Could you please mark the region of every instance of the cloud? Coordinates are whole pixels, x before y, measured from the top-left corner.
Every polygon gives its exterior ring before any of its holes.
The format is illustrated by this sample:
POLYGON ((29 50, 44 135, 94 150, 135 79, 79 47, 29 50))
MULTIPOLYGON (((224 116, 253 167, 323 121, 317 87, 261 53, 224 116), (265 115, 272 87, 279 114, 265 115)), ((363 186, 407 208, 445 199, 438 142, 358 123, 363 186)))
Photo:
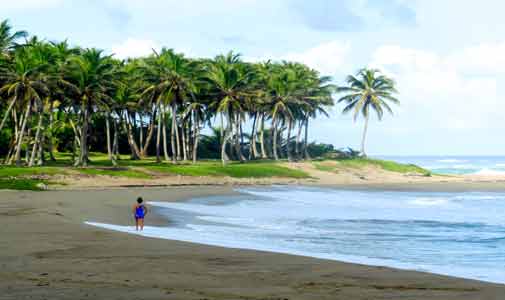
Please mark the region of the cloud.
POLYGON ((487 67, 487 64, 481 64, 468 61, 459 61, 455 63, 454 57, 464 57, 467 49, 462 50, 456 53, 444 56, 435 52, 395 46, 381 46, 374 52, 371 66, 378 67, 397 79, 401 100, 408 103, 402 106, 402 114, 411 118, 410 122, 417 122, 416 127, 423 121, 425 127, 436 127, 450 129, 490 128, 496 125, 496 120, 501 119, 497 114, 505 108, 505 103, 500 99, 498 91, 498 78, 494 76, 481 75, 477 76, 468 76, 461 70, 474 65, 481 69, 487 67))
POLYGON ((282 56, 282 59, 290 61, 294 61, 303 63, 317 70, 326 75, 335 74, 345 64, 347 59, 350 54, 351 46, 350 42, 331 41, 330 42, 324 43, 300 52, 293 52, 282 56))
POLYGON ((158 44, 151 40, 129 38, 122 43, 117 45, 112 46, 112 53, 114 53, 115 57, 122 59, 131 58, 149 55, 154 51, 152 50, 160 48, 158 44))
POLYGON ((505 42, 491 44, 489 43, 484 43, 465 48, 461 51, 453 54, 449 57, 447 63, 456 69, 457 69, 466 73, 482 74, 505 73, 505 42))
POLYGON ((291 2, 291 7, 306 25, 314 30, 328 31, 351 30, 363 27, 362 21, 360 17, 354 14, 348 2, 342 1, 337 1, 315 0, 309 2, 302 0, 296 0, 291 2))
POLYGON ((411 25, 415 24, 416 15, 414 10, 409 7, 402 2, 397 0, 363 0, 357 1, 343 0, 339 1, 323 0, 315 0, 311 1, 299 0, 294 0, 290 2, 290 7, 309 28, 319 31, 359 31, 366 27, 374 27, 386 25, 411 25))

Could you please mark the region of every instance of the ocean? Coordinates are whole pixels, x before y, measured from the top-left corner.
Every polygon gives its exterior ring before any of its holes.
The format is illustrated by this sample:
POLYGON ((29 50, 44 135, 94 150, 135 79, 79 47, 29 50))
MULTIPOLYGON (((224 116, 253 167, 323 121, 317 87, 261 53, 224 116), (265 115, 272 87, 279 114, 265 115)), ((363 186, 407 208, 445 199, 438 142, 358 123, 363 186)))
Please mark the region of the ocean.
MULTIPOLYGON (((505 283, 505 193, 489 192, 474 192, 468 193, 343 190, 326 188, 273 186, 269 187, 239 189, 241 195, 199 198, 180 203, 150 202, 162 214, 166 214, 175 225, 168 227, 146 227, 144 232, 138 233, 131 227, 87 222, 95 226, 152 237, 170 239, 228 247, 261 250, 302 255, 320 258, 422 271, 493 282, 505 283)), ((445 170, 454 169, 456 162, 438 161, 445 170)), ((494 162, 478 165, 488 168, 499 163, 497 158, 494 162)), ((468 160, 468 165, 477 166, 476 159, 468 160)), ((437 161, 430 159, 422 162, 428 164, 437 161)))
POLYGON ((414 164, 430 170, 434 173, 443 174, 453 174, 462 175, 466 174, 481 175, 505 175, 505 156, 377 156, 379 158, 414 164))

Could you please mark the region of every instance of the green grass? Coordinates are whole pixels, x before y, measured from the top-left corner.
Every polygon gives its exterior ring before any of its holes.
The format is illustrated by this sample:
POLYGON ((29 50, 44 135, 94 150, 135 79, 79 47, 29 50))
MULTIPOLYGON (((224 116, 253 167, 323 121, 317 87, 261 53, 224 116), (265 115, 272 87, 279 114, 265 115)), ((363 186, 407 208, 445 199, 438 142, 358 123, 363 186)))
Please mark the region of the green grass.
POLYGON ((61 168, 55 167, 32 167, 30 168, 26 167, 4 166, 0 166, 0 178, 23 177, 35 176, 46 175, 51 175, 62 174, 65 170, 61 168))
POLYGON ((102 175, 116 177, 126 177, 131 178, 148 179, 152 177, 150 175, 137 170, 133 170, 126 168, 112 168, 108 169, 90 168, 77 168, 74 169, 84 174, 93 175, 102 175))
POLYGON ((0 178, 0 190, 2 189, 19 190, 31 190, 38 191, 42 190, 38 185, 41 183, 45 183, 44 181, 31 179, 6 179, 2 178, 1 180, 0 178))
POLYGON ((430 171, 413 164, 404 164, 392 161, 375 159, 365 158, 355 158, 351 159, 331 160, 337 162, 338 164, 334 166, 326 165, 320 163, 316 163, 315 166, 318 170, 332 172, 337 171, 339 167, 354 168, 363 168, 367 166, 374 166, 379 167, 387 171, 402 173, 416 173, 421 174, 427 176, 431 175, 430 171))
POLYGON ((186 164, 170 165, 172 164, 159 165, 143 166, 147 169, 158 172, 189 176, 228 176, 238 178, 251 178, 274 177, 301 178, 307 178, 310 176, 303 171, 291 169, 280 165, 268 162, 250 162, 241 164, 239 163, 231 163, 223 167, 220 162, 200 162, 194 165, 190 164, 186 164))

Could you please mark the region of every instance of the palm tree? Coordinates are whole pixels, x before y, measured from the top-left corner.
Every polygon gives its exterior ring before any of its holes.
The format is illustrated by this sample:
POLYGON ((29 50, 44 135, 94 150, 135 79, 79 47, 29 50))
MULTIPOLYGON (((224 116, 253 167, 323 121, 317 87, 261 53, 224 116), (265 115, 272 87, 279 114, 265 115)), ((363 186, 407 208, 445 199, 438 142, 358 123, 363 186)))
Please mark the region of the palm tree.
MULTIPOLYGON (((19 107, 25 107, 24 116, 20 124, 14 124, 18 129, 18 133, 15 139, 16 145, 14 159, 17 166, 21 165, 21 149, 27 125, 34 106, 35 106, 39 112, 43 104, 43 99, 49 92, 47 82, 43 75, 45 70, 47 70, 48 62, 38 59, 31 47, 21 47, 16 50, 13 55, 13 62, 5 65, 0 71, 0 82, 4 82, 0 90, 0 94, 5 95, 11 100, 5 116, 0 127, 4 125, 5 119, 16 102, 19 107)), ((42 116, 41 114, 38 119, 41 120, 42 116)), ((37 133, 40 134, 40 129, 37 133)))
POLYGON ((7 51, 12 49, 12 48, 15 44, 16 40, 27 37, 28 33, 25 31, 17 31, 13 33, 10 31, 12 31, 12 27, 10 25, 8 20, 5 20, 0 23, 0 56, 1 56, 5 55, 7 51))
POLYGON ((365 123, 362 137, 361 148, 361 154, 366 158, 365 146, 365 142, 367 131, 369 118, 371 110, 375 111, 379 120, 381 120, 385 110, 392 114, 394 113, 388 103, 399 104, 399 100, 393 96, 397 93, 394 81, 381 73, 378 69, 360 69, 356 76, 350 75, 346 78, 347 86, 337 88, 339 93, 346 93, 337 101, 346 103, 342 113, 347 113, 353 110, 353 117, 355 121, 360 114, 365 118, 365 123))
POLYGON ((105 106, 112 101, 112 97, 108 94, 113 90, 117 71, 114 67, 111 56, 104 56, 102 50, 92 48, 83 50, 81 55, 71 57, 67 66, 66 75, 66 80, 67 86, 71 86, 76 94, 79 103, 81 107, 80 111, 82 123, 80 135, 80 155, 74 165, 87 167, 89 159, 88 152, 88 138, 90 115, 94 109, 100 106, 105 106))
MULTIPOLYGON (((243 111, 244 98, 249 96, 249 84, 252 74, 244 66, 240 59, 240 55, 230 52, 226 55, 221 55, 216 57, 213 62, 208 64, 205 76, 206 81, 212 85, 210 93, 212 99, 214 99, 210 106, 218 112, 225 116, 227 120, 227 126, 223 135, 221 150, 221 157, 223 165, 227 164, 228 157, 226 154, 226 145, 233 135, 233 130, 238 137, 240 130, 241 114, 243 111)), ((236 139, 235 146, 238 158, 242 161, 243 157, 236 139)))
MULTIPOLYGON (((0 69, 4 64, 4 68, 5 67, 12 62, 7 61, 7 51, 12 50, 13 46, 15 45, 15 41, 28 35, 26 31, 17 31, 12 34, 12 28, 7 20, 5 20, 0 23, 0 69)), ((0 124, 0 132, 3 127, 14 104, 15 100, 14 99, 9 103, 8 107, 0 124)))
MULTIPOLYGON (((155 52, 152 56, 147 59, 144 68, 146 81, 149 85, 144 89, 143 96, 148 98, 155 103, 159 111, 159 118, 158 131, 161 131, 161 122, 165 114, 164 110, 167 106, 171 106, 171 116, 172 120, 171 129, 172 158, 174 162, 181 158, 181 151, 178 126, 177 121, 178 106, 183 104, 187 99, 191 98, 196 89, 195 70, 194 62, 185 58, 182 54, 175 53, 172 49, 163 48, 160 53, 155 52)), ((159 161, 159 138, 157 138, 157 155, 159 161)))
MULTIPOLYGON (((299 135, 303 126, 305 130, 304 137, 304 155, 305 159, 311 159, 308 150, 308 137, 309 121, 311 118, 315 119, 320 114, 329 117, 327 109, 335 104, 332 95, 337 89, 335 85, 331 83, 332 78, 328 76, 320 76, 318 72, 314 70, 311 70, 304 66, 303 86, 303 92, 301 102, 296 113, 300 120, 299 135)), ((297 142, 300 138, 298 135, 297 142)), ((298 149, 298 141, 296 145, 298 149)), ((299 155, 298 151, 295 152, 299 155)))

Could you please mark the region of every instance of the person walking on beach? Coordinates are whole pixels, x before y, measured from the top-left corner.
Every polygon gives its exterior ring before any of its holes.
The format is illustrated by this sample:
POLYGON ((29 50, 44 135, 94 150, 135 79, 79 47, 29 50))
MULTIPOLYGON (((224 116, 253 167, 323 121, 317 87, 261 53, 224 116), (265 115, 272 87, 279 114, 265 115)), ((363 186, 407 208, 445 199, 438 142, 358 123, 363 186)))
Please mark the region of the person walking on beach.
POLYGON ((144 227, 144 218, 147 214, 147 208, 143 203, 143 199, 140 197, 137 198, 137 203, 133 206, 133 210, 132 210, 136 223, 136 229, 138 232, 139 228, 142 231, 144 227))

